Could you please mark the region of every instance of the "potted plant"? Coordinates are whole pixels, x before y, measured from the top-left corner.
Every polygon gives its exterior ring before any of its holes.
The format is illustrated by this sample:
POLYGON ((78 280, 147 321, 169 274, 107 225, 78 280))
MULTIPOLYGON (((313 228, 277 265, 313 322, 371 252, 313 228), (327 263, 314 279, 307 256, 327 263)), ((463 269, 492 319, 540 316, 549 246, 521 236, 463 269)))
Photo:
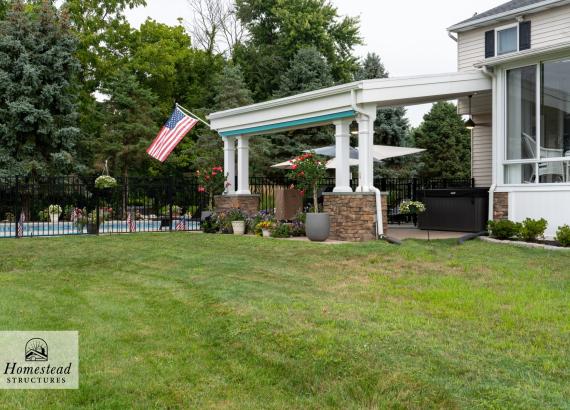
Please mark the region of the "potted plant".
POLYGON ((258 223, 256 228, 262 232, 262 236, 265 238, 271 237, 271 231, 274 225, 272 221, 263 221, 259 223, 258 223))
POLYGON ((242 213, 240 209, 231 209, 226 215, 227 221, 231 222, 233 234, 241 236, 245 234, 246 224, 246 216, 242 213))
POLYGON ((87 223, 87 214, 86 209, 75 208, 71 211, 70 218, 70 219, 74 226, 75 226, 78 233, 83 233, 83 230, 87 223))
POLYGON ((51 223, 56 223, 56 225, 59 221, 59 216, 62 212, 62 210, 61 206, 57 205, 49 205, 48 210, 49 216, 51 223))
MULTIPOLYGON (((406 200, 401 203, 400 208, 400 213, 402 214, 411 216, 415 225, 417 225, 418 214, 419 215, 423 214, 426 210, 425 206, 422 202, 418 201, 406 200)), ((429 231, 427 229, 428 241, 430 240, 429 231)))
POLYGON ((301 155, 292 161, 292 168, 288 176, 296 182, 296 188, 303 193, 311 189, 313 198, 313 207, 312 212, 306 214, 306 235, 312 241, 324 241, 329 237, 330 231, 330 218, 328 214, 319 212, 318 197, 318 184, 326 175, 326 162, 322 159, 318 157, 312 152, 301 155))
POLYGON ((226 178, 222 166, 214 166, 212 167, 208 167, 196 171, 196 175, 198 184, 198 192, 206 195, 207 203, 207 211, 203 211, 201 217, 202 222, 214 212, 214 197, 223 193, 226 188, 226 178))
POLYGON ((97 211, 95 210, 85 215, 84 222, 80 222, 86 226, 88 234, 96 235, 99 233, 100 225, 104 223, 105 219, 108 214, 102 210, 99 211, 99 220, 97 220, 97 211))

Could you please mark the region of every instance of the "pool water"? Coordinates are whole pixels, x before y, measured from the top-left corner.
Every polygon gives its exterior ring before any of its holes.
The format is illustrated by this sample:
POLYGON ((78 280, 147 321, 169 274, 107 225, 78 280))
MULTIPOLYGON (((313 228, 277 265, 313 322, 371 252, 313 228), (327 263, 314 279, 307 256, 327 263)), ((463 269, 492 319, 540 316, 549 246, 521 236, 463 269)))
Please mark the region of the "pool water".
MULTIPOLYGON (((56 224, 47 222, 32 222, 28 223, 24 223, 23 237, 44 236, 74 235, 87 234, 86 226, 80 232, 72 222, 61 222, 56 224)), ((112 233, 128 233, 129 229, 126 221, 109 221, 101 224, 99 234, 112 233)), ((141 221, 136 221, 136 232, 157 232, 170 230, 168 227, 161 227, 161 221, 150 221, 145 220, 141 221)), ((0 238, 12 237, 16 236, 16 223, 0 223, 0 238)), ((187 221, 184 231, 196 231, 200 230, 200 223, 197 221, 187 221)), ((173 231, 180 221, 175 220, 171 222, 173 231)))

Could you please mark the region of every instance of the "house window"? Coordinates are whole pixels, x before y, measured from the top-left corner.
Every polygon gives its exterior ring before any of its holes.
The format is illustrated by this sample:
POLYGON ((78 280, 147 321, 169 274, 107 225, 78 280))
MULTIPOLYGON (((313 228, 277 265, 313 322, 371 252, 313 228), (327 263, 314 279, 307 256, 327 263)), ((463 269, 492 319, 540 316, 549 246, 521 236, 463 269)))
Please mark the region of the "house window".
POLYGON ((518 25, 503 29, 496 30, 497 36, 497 55, 502 55, 510 53, 517 52, 519 43, 518 38, 518 25))
POLYGON ((530 66, 508 70, 506 84, 507 96, 506 119, 506 150, 504 170, 504 184, 541 184, 570 183, 570 59, 550 61, 530 66))

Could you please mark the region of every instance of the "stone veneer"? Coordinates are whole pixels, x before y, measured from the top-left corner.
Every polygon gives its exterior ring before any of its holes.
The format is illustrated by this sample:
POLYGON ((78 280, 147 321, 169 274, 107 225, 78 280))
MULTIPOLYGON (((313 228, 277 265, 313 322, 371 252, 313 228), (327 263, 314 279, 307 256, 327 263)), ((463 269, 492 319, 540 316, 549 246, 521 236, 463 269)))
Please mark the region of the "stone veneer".
POLYGON ((509 192, 495 192, 493 195, 493 220, 505 220, 509 218, 509 192))
POLYGON ((222 212, 227 211, 231 209, 239 208, 242 212, 249 216, 253 216, 259 211, 260 195, 221 195, 215 197, 215 208, 216 212, 222 212))
MULTIPOLYGON (((363 241, 368 241, 376 239, 375 229, 376 213, 376 198, 375 193, 324 193, 324 211, 330 215, 331 227, 331 232, 330 239, 334 240, 358 242, 363 241)), ((387 214, 387 195, 382 193, 382 210, 384 230, 386 234, 388 225, 387 214)))

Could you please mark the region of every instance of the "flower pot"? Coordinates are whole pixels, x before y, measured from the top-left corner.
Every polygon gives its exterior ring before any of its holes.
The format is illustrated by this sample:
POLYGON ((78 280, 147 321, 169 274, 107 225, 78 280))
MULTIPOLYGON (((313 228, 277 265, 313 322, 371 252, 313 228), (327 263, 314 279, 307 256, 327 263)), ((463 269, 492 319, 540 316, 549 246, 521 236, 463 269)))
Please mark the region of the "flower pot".
POLYGON ((99 225, 95 223, 89 223, 86 225, 87 229, 87 234, 93 235, 97 235, 99 232, 99 225))
POLYGON ((57 224, 59 221, 59 214, 49 214, 51 223, 57 224))
POLYGON ((319 242, 326 241, 330 234, 330 216, 326 213, 306 213, 306 234, 309 240, 319 242))
POLYGON ((245 230, 246 224, 245 226, 245 221, 232 221, 232 224, 233 234, 241 236, 245 234, 245 230))
POLYGON ((271 237, 271 231, 268 229, 262 229, 262 234, 264 238, 267 238, 271 237))

